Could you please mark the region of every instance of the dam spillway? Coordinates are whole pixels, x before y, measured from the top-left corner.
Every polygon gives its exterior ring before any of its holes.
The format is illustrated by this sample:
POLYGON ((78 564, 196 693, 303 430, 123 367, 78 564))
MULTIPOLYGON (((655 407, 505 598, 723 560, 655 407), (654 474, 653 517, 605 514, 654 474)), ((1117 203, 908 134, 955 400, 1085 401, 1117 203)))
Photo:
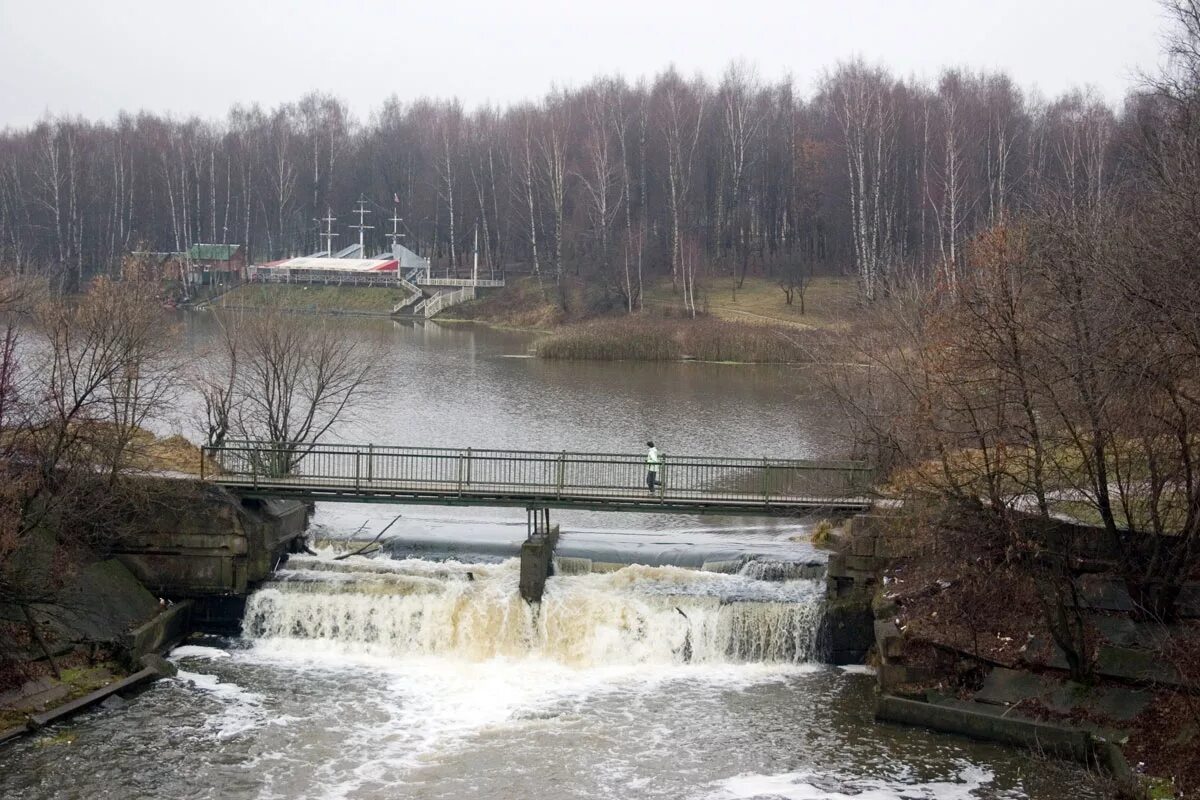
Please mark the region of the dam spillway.
POLYGON ((549 581, 542 603, 530 606, 516 594, 517 567, 514 559, 495 564, 440 563, 414 560, 337 561, 295 556, 284 570, 248 599, 244 628, 247 637, 265 646, 310 640, 370 655, 399 657, 421 655, 480 661, 491 659, 544 659, 578 668, 618 664, 719 663, 804 663, 815 660, 823 585, 811 579, 771 583, 735 574, 710 573, 671 567, 628 566, 612 572, 557 576, 549 581))

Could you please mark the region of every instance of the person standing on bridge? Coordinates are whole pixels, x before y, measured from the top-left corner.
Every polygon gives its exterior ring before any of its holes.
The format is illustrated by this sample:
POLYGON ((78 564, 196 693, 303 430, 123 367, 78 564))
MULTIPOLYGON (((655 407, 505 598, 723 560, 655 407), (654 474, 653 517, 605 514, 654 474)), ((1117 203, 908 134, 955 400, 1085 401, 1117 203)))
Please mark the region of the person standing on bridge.
POLYGON ((646 480, 649 491, 653 494, 657 485, 659 485, 659 472, 662 460, 657 449, 652 441, 647 442, 648 451, 646 457, 647 474, 646 480))

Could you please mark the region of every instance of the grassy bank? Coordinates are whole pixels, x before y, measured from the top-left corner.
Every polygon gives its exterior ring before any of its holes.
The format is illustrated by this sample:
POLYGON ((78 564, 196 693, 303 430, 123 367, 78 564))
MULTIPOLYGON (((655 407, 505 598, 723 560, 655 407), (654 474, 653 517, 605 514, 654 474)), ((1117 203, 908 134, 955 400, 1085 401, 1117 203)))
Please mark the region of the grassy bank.
POLYGON ((801 331, 758 324, 751 325, 711 318, 667 318, 638 315, 601 319, 562 327, 536 343, 537 356, 551 359, 628 360, 663 361, 686 359, 721 362, 766 363, 796 363, 810 361, 801 331))
POLYGON ((220 297, 215 303, 216 307, 231 308, 281 308, 289 310, 326 313, 379 314, 385 315, 390 314, 395 304, 402 299, 402 293, 397 290, 375 287, 354 287, 250 284, 242 286, 220 297))
MULTIPOLYGON (((59 676, 54 678, 46 661, 38 661, 4 665, 0 670, 8 669, 0 677, 0 686, 5 687, 4 702, 0 704, 0 732, 27 725, 29 716, 70 702, 127 676, 130 672, 105 652, 98 658, 91 658, 88 654, 76 652, 58 660, 59 676)), ((27 632, 18 626, 7 630, 6 634, 20 640, 27 637, 27 632)), ((74 737, 68 732, 66 743, 74 737)))
MULTIPOLYGON (((575 316, 563 308, 563 304, 556 301, 552 282, 539 283, 535 278, 509 279, 506 287, 497 291, 489 291, 479 299, 446 309, 441 318, 479 322, 504 327, 538 330, 552 330, 575 316)), ((571 292, 569 288, 567 307, 571 308, 571 292)))
POLYGON ((550 282, 526 278, 511 280, 507 288, 450 310, 446 317, 548 332, 536 345, 538 357, 554 359, 666 361, 688 359, 723 362, 762 363, 798 363, 810 361, 808 346, 811 332, 841 329, 850 325, 855 315, 854 282, 838 278, 818 278, 808 290, 805 314, 801 314, 797 298, 790 307, 775 282, 762 278, 748 278, 739 289, 731 279, 714 280, 705 288, 702 314, 694 319, 683 310, 681 298, 667 281, 647 288, 643 310, 628 315, 620 299, 571 280, 559 289, 550 282))
MULTIPOLYGON (((856 285, 851 278, 825 277, 813 279, 805 294, 803 314, 799 296, 794 296, 792 305, 787 305, 784 293, 773 279, 748 276, 739 289, 735 278, 712 279, 705 288, 702 306, 710 316, 733 322, 806 328, 842 328, 849 325, 857 307, 856 285)), ((647 307, 682 308, 682 303, 668 282, 662 282, 646 289, 645 303, 647 307)))
MULTIPOLYGON (((765 278, 747 277, 740 289, 731 278, 711 279, 700 292, 696 302, 706 316, 730 322, 786 328, 819 329, 840 329, 850 325, 857 309, 856 288, 852 279, 824 277, 813 280, 806 294, 803 314, 798 296, 789 306, 776 281, 765 278)), ((532 277, 509 279, 508 287, 496 292, 490 292, 479 300, 450 309, 445 317, 511 327, 545 330, 604 317, 625 317, 624 299, 573 279, 567 279, 561 290, 549 280, 539 282, 532 277)), ((646 286, 642 310, 655 315, 684 316, 683 300, 668 280, 646 286)))
MULTIPOLYGON (((170 472, 191 475, 200 475, 201 449, 181 435, 176 434, 163 438, 156 437, 148 431, 138 430, 130 447, 132 464, 132 469, 148 472, 170 472)), ((218 468, 209 460, 205 470, 210 474, 216 474, 218 468)))

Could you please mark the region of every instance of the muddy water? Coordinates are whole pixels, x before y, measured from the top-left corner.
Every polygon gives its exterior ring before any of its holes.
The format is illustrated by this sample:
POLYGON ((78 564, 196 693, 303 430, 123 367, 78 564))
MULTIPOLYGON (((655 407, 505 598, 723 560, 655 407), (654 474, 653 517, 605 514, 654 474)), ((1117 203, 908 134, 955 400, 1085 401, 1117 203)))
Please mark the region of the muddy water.
POLYGON ((912 730, 876 725, 871 718, 872 676, 817 663, 813 637, 819 620, 820 582, 806 579, 778 582, 669 567, 629 567, 617 572, 550 578, 543 607, 535 613, 516 597, 516 562, 477 564, 361 558, 337 562, 326 555, 296 560, 250 599, 243 638, 194 643, 175 651, 179 677, 160 682, 122 709, 99 710, 60 730, 50 730, 0 752, 0 796, 35 800, 66 797, 325 798, 581 798, 914 800, 918 799, 1098 797, 1075 769, 1037 761, 1022 753, 912 730))
MULTIPOLYGON (((911 799, 1099 797, 1080 771, 1005 749, 872 722, 872 676, 821 664, 817 638, 822 587, 807 568, 825 557, 802 541, 812 521, 556 512, 573 565, 590 558, 635 565, 603 574, 565 572, 549 580, 545 605, 535 612, 516 598, 516 565, 504 553, 524 536, 524 512, 327 504, 318 507, 314 534, 334 538, 373 533, 400 512, 395 545, 382 558, 332 562, 330 553, 294 560, 249 600, 244 636, 191 643, 174 654, 180 676, 158 683, 122 708, 101 709, 0 750, 0 797, 40 798, 676 798, 911 799)), ((481 329, 342 318, 344 333, 383 344, 386 388, 378 402, 357 407, 338 439, 417 445, 637 452, 648 437, 669 453, 815 457, 843 455, 842 428, 833 405, 803 369, 717 365, 547 362, 526 358, 530 336, 481 329)), ((199 355, 214 341, 211 317, 182 317, 188 350, 199 355)), ((187 398, 167 429, 191 433, 187 398)))

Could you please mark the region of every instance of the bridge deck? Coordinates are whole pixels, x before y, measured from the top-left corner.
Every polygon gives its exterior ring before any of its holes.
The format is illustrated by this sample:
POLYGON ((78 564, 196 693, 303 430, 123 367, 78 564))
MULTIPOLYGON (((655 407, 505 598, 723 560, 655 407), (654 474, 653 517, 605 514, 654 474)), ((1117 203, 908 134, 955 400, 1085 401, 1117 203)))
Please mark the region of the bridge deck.
POLYGON ((208 479, 248 494, 336 501, 566 508, 712 514, 793 515, 819 509, 866 510, 872 503, 869 493, 871 471, 861 463, 667 456, 660 468, 660 485, 653 494, 645 487, 646 467, 642 456, 614 454, 385 447, 370 445, 276 445, 268 443, 239 441, 204 450, 208 460, 220 469, 208 479))

